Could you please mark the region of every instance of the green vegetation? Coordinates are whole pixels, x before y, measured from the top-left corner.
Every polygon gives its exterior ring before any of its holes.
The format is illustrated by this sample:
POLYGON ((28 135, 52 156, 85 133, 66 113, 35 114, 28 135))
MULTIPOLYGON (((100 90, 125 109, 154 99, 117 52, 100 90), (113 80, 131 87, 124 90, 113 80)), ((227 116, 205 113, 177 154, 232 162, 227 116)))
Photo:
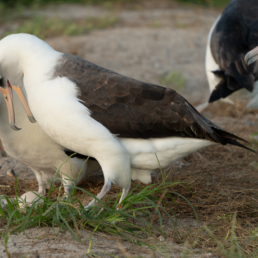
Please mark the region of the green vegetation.
MULTIPOLYGON (((120 3, 126 3, 139 2, 142 0, 107 0, 109 1, 103 0, 0 0, 0 4, 10 7, 21 6, 39 6, 44 4, 48 4, 71 3, 99 4, 103 4, 107 2, 120 3)), ((224 6, 229 3, 230 0, 171 0, 169 1, 174 1, 192 4, 195 4, 207 6, 224 6)))
MULTIPOLYGON (((123 200, 121 209, 117 210, 120 193, 115 200, 109 200, 101 201, 96 205, 85 210, 81 202, 85 195, 89 195, 96 199, 95 196, 81 188, 74 186, 72 194, 65 198, 62 196, 63 186, 51 188, 46 197, 41 197, 30 206, 20 207, 19 198, 17 194, 17 177, 15 181, 15 197, 12 201, 7 197, 0 196, 0 199, 5 198, 7 204, 3 209, 0 205, 0 214, 1 222, 4 221, 5 227, 1 229, 2 237, 2 241, 6 248, 6 252, 8 253, 7 245, 10 234, 21 233, 28 228, 46 226, 52 227, 55 234, 58 235, 61 230, 68 230, 76 241, 80 241, 80 229, 88 229, 92 230, 93 234, 98 231, 104 232, 111 235, 115 235, 125 240, 132 241, 136 244, 143 245, 152 248, 146 241, 147 237, 159 235, 166 236, 163 230, 162 219, 164 214, 170 218, 174 227, 170 229, 176 233, 176 214, 172 207, 176 208, 175 196, 182 198, 191 205, 186 198, 170 189, 178 185, 183 185, 187 187, 184 183, 176 182, 166 182, 167 177, 161 171, 163 178, 162 182, 158 184, 151 184, 144 188, 139 185, 132 189, 129 195, 123 200), (156 227, 153 222, 157 217, 159 222, 156 227), (55 227, 59 227, 59 231, 55 232, 55 227), (52 197, 56 193, 55 198, 52 197)), ((58 179, 55 175, 51 183, 58 179)), ((89 252, 91 247, 89 245, 89 252)))
MULTIPOLYGON (((37 10, 48 4, 75 3, 92 5, 99 4, 108 9, 112 10, 116 8, 117 4, 121 7, 124 4, 132 3, 137 4, 145 0, 107 0, 109 1, 101 0, 0 0, 0 23, 5 24, 10 23, 14 29, 1 35, 2 36, 12 33, 23 32, 31 33, 43 38, 59 35, 76 35, 83 34, 95 29, 101 29, 110 27, 118 23, 117 18, 113 17, 106 17, 75 20, 67 20, 55 18, 37 17, 27 17, 24 10, 37 10)), ((209 6, 220 7, 225 6, 228 2, 228 0, 167 0, 170 1, 174 1, 187 4, 197 4, 205 6, 209 6)), ((160 22, 156 21, 152 25, 159 28, 160 22)), ((178 27, 183 27, 186 25, 178 23, 178 27)))
POLYGON ((176 1, 190 4, 195 4, 207 6, 218 7, 222 7, 227 5, 230 1, 231 0, 178 0, 176 1))
POLYGON ((169 88, 173 88, 173 89, 178 91, 184 88, 186 84, 186 79, 184 77, 182 73, 178 72, 169 72, 171 73, 166 73, 160 76, 159 80, 161 85, 162 85, 169 88))
POLYGON ((4 36, 14 33, 27 33, 35 35, 42 39, 53 36, 64 35, 69 35, 69 36, 89 33, 90 31, 98 29, 103 29, 111 27, 115 25, 118 21, 116 17, 103 17, 97 18, 91 18, 75 20, 65 20, 57 18, 35 17, 25 21, 18 25, 18 28, 11 31, 6 32, 4 36))
POLYGON ((226 221, 230 222, 232 218, 232 215, 230 214, 224 214, 221 216, 217 216, 217 220, 228 220, 226 221))
MULTIPOLYGON (((232 212, 227 212, 215 217, 213 222, 209 217, 205 225, 194 228, 190 226, 181 226, 176 224, 176 218, 179 210, 177 204, 178 203, 182 209, 182 213, 187 213, 186 207, 189 207, 190 212, 187 217, 194 218, 198 221, 196 213, 193 207, 187 199, 178 193, 179 188, 185 189, 184 195, 194 199, 198 197, 198 193, 193 194, 185 184, 178 182, 167 181, 170 175, 160 171, 163 179, 160 183, 152 184, 144 187, 140 184, 133 184, 134 186, 127 198, 123 202, 122 209, 116 210, 120 194, 115 197, 107 197, 104 201, 100 201, 96 206, 84 210, 82 203, 86 195, 94 197, 92 194, 79 187, 74 186, 71 196, 67 199, 62 197, 63 187, 52 187, 45 198, 40 197, 42 202, 36 202, 30 207, 21 208, 18 202, 17 187, 17 178, 15 181, 15 194, 16 200, 11 202, 7 197, 0 197, 5 199, 8 203, 6 207, 0 208, 0 216, 2 240, 6 252, 8 255, 8 241, 10 234, 26 233, 25 230, 34 227, 43 227, 47 226, 53 229, 54 232, 57 236, 61 230, 65 230, 69 231, 75 240, 80 241, 80 230, 90 230, 93 236, 98 231, 115 236, 120 239, 131 242, 138 245, 143 245, 155 253, 156 251, 163 252, 165 257, 169 257, 167 249, 161 250, 162 247, 157 245, 157 236, 161 236, 167 239, 172 238, 180 243, 185 243, 182 252, 182 257, 189 258, 196 254, 207 253, 218 254, 230 258, 239 258, 258 257, 258 231, 257 224, 251 225, 239 216, 237 221, 236 213, 232 212), (167 222, 167 218, 172 222, 168 236, 164 231, 163 222, 167 222)), ((88 247, 88 253, 91 254, 91 240, 88 247)), ((214 200, 218 201, 219 196, 214 195, 214 200)), ((52 183, 58 178, 54 177, 52 183)), ((197 207, 198 212, 201 207, 197 207)))
POLYGON ((107 0, 109 1, 101 0, 0 0, 0 3, 5 6, 11 7, 22 6, 38 6, 48 4, 56 4, 67 3, 71 3, 78 4, 76 3, 85 4, 102 4, 106 2, 116 2, 118 3, 123 2, 127 3, 139 1, 140 0, 107 0))
POLYGON ((205 225, 192 232, 194 236, 194 241, 190 244, 187 239, 184 245, 184 248, 182 252, 182 258, 191 258, 193 254, 210 253, 215 254, 220 256, 218 257, 233 258, 258 258, 258 228, 251 230, 244 235, 242 230, 240 231, 241 224, 237 220, 237 212, 235 212, 233 216, 227 217, 224 222, 224 227, 230 226, 225 235, 221 236, 220 234, 221 229, 210 225, 205 225), (199 250, 193 252, 194 248, 201 248, 203 240, 204 241, 209 244, 213 247, 205 247, 202 252, 199 250))
POLYGON ((237 221, 236 218, 237 213, 235 211, 235 213, 232 220, 232 225, 231 229, 225 237, 224 240, 221 240, 216 237, 208 227, 204 227, 205 229, 216 242, 218 246, 217 251, 217 252, 225 257, 230 258, 244 258, 251 257, 256 258, 258 254, 258 249, 253 249, 256 244, 253 243, 257 241, 258 237, 256 233, 252 232, 251 232, 250 236, 247 241, 246 240, 243 244, 239 242, 239 237, 236 232, 237 221), (248 245, 249 246, 248 251, 247 253, 245 249, 248 245), (252 250, 250 253, 250 248, 254 250, 252 250))

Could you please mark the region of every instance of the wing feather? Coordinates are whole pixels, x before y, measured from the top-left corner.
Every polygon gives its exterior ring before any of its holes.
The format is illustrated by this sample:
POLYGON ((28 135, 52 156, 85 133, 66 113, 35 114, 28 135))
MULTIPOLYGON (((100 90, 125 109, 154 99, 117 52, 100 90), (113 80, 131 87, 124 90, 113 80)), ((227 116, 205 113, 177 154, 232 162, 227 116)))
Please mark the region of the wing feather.
POLYGON ((175 136, 180 137, 187 137, 205 139, 224 144, 228 142, 219 132, 225 132, 200 114, 196 110, 190 103, 172 89, 168 89, 160 86, 142 82, 132 79, 96 65, 78 57, 68 54, 64 54, 57 65, 55 71, 54 77, 60 76, 68 78, 77 85, 81 93, 79 97, 82 102, 91 112, 91 116, 110 130, 110 132, 124 138, 159 138, 175 136))

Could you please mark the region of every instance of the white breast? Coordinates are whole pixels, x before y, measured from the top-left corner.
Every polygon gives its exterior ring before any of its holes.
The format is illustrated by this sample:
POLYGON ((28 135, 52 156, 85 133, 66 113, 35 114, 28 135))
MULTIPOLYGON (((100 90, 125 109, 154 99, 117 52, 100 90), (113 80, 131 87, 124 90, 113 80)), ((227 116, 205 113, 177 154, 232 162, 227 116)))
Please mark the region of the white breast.
POLYGON ((14 107, 16 119, 16 125, 22 129, 18 131, 15 131, 10 128, 8 121, 8 115, 6 107, 1 94, 0 117, 0 136, 3 143, 4 148, 7 153, 7 155, 12 157, 29 166, 39 169, 48 169, 54 165, 56 160, 65 159, 66 156, 62 150, 61 152, 61 146, 57 144, 40 128, 39 124, 35 123, 30 123, 27 117, 22 105, 15 92, 13 92, 14 107))

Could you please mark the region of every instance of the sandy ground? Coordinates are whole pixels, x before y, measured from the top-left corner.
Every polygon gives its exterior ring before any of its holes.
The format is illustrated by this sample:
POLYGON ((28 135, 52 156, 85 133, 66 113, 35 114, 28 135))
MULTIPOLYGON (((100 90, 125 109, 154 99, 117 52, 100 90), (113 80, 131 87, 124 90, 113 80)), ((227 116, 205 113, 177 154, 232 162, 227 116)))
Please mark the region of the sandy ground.
MULTIPOLYGON (((170 72, 177 72, 183 75, 186 81, 186 85, 179 92, 193 104, 199 104, 207 100, 209 94, 204 65, 207 34, 212 24, 218 15, 220 11, 207 9, 182 6, 164 2, 156 5, 146 3, 137 10, 133 8, 123 8, 116 11, 111 11, 107 8, 72 5, 62 5, 57 7, 40 10, 35 13, 27 12, 27 15, 40 15, 76 18, 107 15, 118 17, 118 24, 113 28, 104 30, 94 31, 87 35, 72 37, 63 37, 51 38, 46 40, 51 46, 60 51, 75 54, 101 66, 108 68, 117 72, 143 81, 160 84, 160 76, 170 72)), ((49 233, 44 233, 50 229, 33 229, 27 232, 27 236, 41 236, 40 239, 28 239, 25 235, 11 236, 9 242, 8 247, 11 257, 86 257, 91 232, 82 232, 83 240, 80 244, 73 240, 68 232, 64 232, 56 238, 49 233)), ((96 234, 93 238, 91 253, 97 253, 101 256, 90 256, 94 257, 111 257, 102 253, 112 254, 118 257, 168 257, 158 253, 154 255, 148 248, 135 246, 127 242, 120 242, 108 236, 101 234, 96 234)), ((251 115, 243 118, 243 128, 232 127, 232 124, 236 125, 240 120, 229 113, 221 115, 225 110, 223 105, 221 113, 214 116, 213 110, 208 110, 206 114, 224 128, 229 128, 242 136, 250 135, 250 130, 258 129, 251 115)), ((0 176, 5 176, 8 169, 14 169, 16 173, 20 175, 21 179, 36 179, 29 168, 8 157, 2 157, 0 161, 0 176)), ((201 161, 210 159, 202 152, 199 156, 191 156, 190 161, 183 160, 175 170, 175 176, 179 176, 184 179, 194 171, 188 168, 189 164, 196 164, 196 172, 201 161)), ((166 253, 171 257, 180 257, 182 252, 182 245, 177 244, 172 240, 159 241, 160 250, 167 249, 166 253)), ((209 185, 211 177, 216 182, 216 172, 205 180, 203 177, 203 185, 209 185)), ((6 257, 4 247, 0 245, 0 257, 6 257)), ((211 257, 210 253, 191 257, 211 257)), ((219 156, 216 163, 209 163, 210 167, 219 163, 219 156)), ((229 177, 233 179, 236 175, 231 173, 229 177)), ((243 170, 236 174, 241 177, 243 170)))

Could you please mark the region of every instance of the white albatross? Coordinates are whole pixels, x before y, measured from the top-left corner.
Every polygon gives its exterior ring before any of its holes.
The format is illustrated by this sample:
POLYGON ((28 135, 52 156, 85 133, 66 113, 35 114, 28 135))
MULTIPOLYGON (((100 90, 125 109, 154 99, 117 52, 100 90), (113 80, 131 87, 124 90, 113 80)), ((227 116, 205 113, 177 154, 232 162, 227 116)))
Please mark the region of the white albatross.
MULTIPOLYGON (((200 149, 219 143, 225 145, 226 143, 245 147, 237 141, 242 139, 223 130, 200 114, 181 96, 171 89, 138 81, 121 75, 101 67, 75 56, 61 53, 56 51, 43 41, 34 36, 26 34, 14 34, 6 37, 0 41, 0 75, 12 84, 18 95, 20 95, 20 82, 23 77, 30 109, 40 127, 57 143, 77 153, 95 158, 101 166, 105 180, 103 188, 97 196, 98 200, 103 198, 111 188, 112 183, 116 183, 123 189, 119 203, 126 197, 130 188, 131 178, 146 183, 151 181, 151 172, 160 167, 154 154, 156 154, 163 168, 169 167, 174 161, 200 149)), ((86 207, 94 205, 96 200, 92 200, 86 207)))
POLYGON ((244 60, 244 55, 258 45, 258 7, 257 0, 232 0, 227 6, 222 13, 216 20, 212 26, 209 33, 207 42, 205 68, 211 94, 208 101, 203 104, 196 107, 198 111, 204 110, 208 105, 208 104, 218 100, 232 104, 234 104, 233 100, 228 97, 232 94, 238 98, 252 98, 247 105, 247 108, 258 108, 258 73, 254 66, 247 67, 244 60))
MULTIPOLYGON (((22 104, 15 92, 13 94, 8 84, 2 77, 0 80, 0 102, 0 138, 2 142, 3 148, 7 155, 30 167, 34 173, 38 182, 38 195, 43 196, 45 195, 46 191, 50 186, 49 181, 52 180, 56 172, 56 168, 60 167, 63 162, 73 153, 56 142, 45 133, 37 123, 32 124, 30 121, 34 121, 26 101, 23 96, 23 94, 19 94, 26 110, 23 109, 22 104), (19 127, 21 127, 21 130, 15 126, 14 113, 16 114, 16 122, 19 127), (30 119, 28 121, 27 114, 30 119)), ((85 158, 78 156, 71 158, 60 168, 60 172, 57 177, 61 177, 65 185, 65 191, 68 195, 75 181, 76 185, 84 178, 93 174, 100 170, 99 164, 90 158, 85 165, 85 158)), ((21 196, 20 201, 22 203, 26 200, 27 203, 31 202, 38 197, 32 192, 26 192, 21 196)), ((6 201, 3 198, 2 205, 6 205, 6 201)), ((22 79, 19 84, 22 85, 22 79)))

